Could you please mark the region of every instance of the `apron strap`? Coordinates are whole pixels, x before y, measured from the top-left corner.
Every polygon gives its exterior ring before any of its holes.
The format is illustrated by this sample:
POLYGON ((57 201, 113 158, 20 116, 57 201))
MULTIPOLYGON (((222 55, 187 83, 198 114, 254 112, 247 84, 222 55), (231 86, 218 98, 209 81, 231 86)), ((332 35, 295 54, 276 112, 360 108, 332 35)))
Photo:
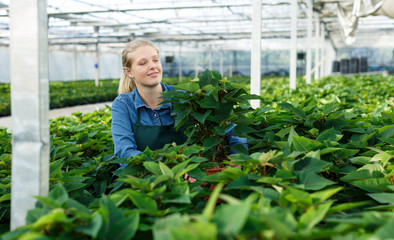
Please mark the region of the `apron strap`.
POLYGON ((137 119, 136 123, 139 124, 140 124, 140 112, 138 107, 137 110, 137 119))

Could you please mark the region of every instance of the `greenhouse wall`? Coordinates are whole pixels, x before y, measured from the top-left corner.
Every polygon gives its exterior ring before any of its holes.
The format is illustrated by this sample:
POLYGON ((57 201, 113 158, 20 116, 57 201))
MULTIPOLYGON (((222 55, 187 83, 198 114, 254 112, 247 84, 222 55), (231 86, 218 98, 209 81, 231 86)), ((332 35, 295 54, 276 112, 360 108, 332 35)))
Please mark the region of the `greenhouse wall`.
MULTIPOLYGON (((96 57, 94 52, 88 51, 83 52, 77 51, 57 51, 49 51, 49 81, 58 81, 93 80, 96 75, 96 57)), ((394 49, 391 48, 385 49, 363 48, 359 49, 352 48, 334 49, 331 44, 327 41, 325 45, 323 64, 324 76, 331 75, 332 65, 332 61, 344 58, 361 57, 366 57, 368 60, 368 72, 386 70, 390 73, 394 75, 394 49)), ((194 76, 196 68, 196 57, 198 64, 197 68, 200 73, 209 68, 220 73, 220 52, 216 51, 209 54, 207 52, 187 53, 182 53, 182 72, 183 76, 194 76)), ((273 50, 269 51, 262 51, 261 68, 262 75, 277 75, 281 76, 288 75, 289 69, 289 54, 288 50, 273 50)), ((250 52, 246 51, 223 51, 223 76, 229 76, 229 70, 232 69, 234 75, 250 76, 250 52)), ((103 52, 99 54, 99 75, 100 79, 119 79, 122 72, 120 53, 114 52, 103 52)), ((163 75, 166 77, 170 76, 177 77, 179 69, 178 65, 179 57, 175 54, 163 53, 162 57, 163 71, 163 75), (173 62, 165 63, 165 56, 173 56, 173 62)), ((0 51, 0 83, 10 83, 9 62, 9 49, 1 46, 0 51)), ((297 75, 305 75, 305 60, 297 60, 297 75)))
POLYGON ((383 48, 379 49, 373 48, 345 48, 337 50, 337 59, 356 58, 367 58, 368 64, 368 72, 381 71, 387 71, 391 74, 394 74, 394 48, 383 48))
POLYGON ((0 47, 0 82, 3 83, 8 83, 10 78, 10 73, 9 54, 9 49, 0 47))
MULTIPOLYGON (((94 52, 50 51, 49 54, 49 81, 64 81, 87 80, 94 80, 96 75, 96 70, 95 66, 96 62, 96 57, 94 52)), ((121 62, 121 58, 119 53, 99 53, 99 73, 100 79, 119 79, 122 71, 121 62)), ((9 64, 9 48, 0 48, 0 83, 10 83, 9 64)))

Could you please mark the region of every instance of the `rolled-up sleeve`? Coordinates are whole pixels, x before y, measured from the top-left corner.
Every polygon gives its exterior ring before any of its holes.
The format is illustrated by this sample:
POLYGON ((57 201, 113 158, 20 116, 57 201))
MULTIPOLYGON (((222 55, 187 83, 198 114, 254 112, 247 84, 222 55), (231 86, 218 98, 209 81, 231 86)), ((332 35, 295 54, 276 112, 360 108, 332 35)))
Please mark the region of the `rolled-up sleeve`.
MULTIPOLYGON (((234 146, 240 144, 242 144, 247 150, 248 146, 247 143, 247 139, 245 138, 240 137, 236 136, 233 134, 233 130, 236 125, 234 124, 232 124, 232 127, 227 130, 226 129, 225 135, 226 133, 226 139, 229 143, 230 146, 234 146)), ((229 154, 235 154, 238 153, 233 150, 230 150, 229 154)))
POLYGON ((137 147, 132 128, 132 122, 130 118, 130 114, 126 104, 117 98, 113 102, 111 111, 112 115, 112 124, 111 128, 113 140, 114 141, 115 153, 118 157, 130 157, 141 153, 141 151, 137 150, 137 147))

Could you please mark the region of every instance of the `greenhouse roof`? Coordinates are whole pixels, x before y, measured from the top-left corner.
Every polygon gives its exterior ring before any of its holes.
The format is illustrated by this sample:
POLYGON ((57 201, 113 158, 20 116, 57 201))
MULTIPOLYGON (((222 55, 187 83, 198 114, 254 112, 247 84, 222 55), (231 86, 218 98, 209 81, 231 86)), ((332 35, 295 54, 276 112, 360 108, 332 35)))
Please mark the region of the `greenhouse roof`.
MULTIPOLYGON (((123 47, 124 43, 135 37, 144 37, 156 42, 162 42, 169 46, 175 46, 182 42, 182 46, 202 49, 206 48, 235 49, 250 49, 250 42, 252 27, 252 0, 202 0, 198 1, 184 0, 73 0, 47 0, 48 24, 48 35, 50 47, 56 46, 64 48, 71 46, 94 46, 98 41, 103 46, 111 48, 123 47)), ((352 41, 344 37, 343 24, 338 16, 340 7, 347 7, 351 14, 362 0, 315 0, 313 7, 315 13, 314 20, 319 16, 320 22, 324 24, 326 38, 330 39, 335 48, 352 47, 394 47, 394 19, 384 15, 372 16, 371 14, 380 14, 376 11, 371 11, 356 18, 355 40, 352 41), (346 39, 353 44, 346 45, 346 39)), ((289 48, 289 42, 291 26, 291 0, 262 0, 262 48, 278 49, 289 48)), ((9 46, 9 21, 8 6, 11 0, 0 0, 0 45, 9 46)), ((307 30, 307 0, 298 0, 298 39, 306 38, 307 30)), ((394 0, 371 0, 377 4, 386 3, 394 0)), ((299 44, 304 43, 301 39, 299 44)))

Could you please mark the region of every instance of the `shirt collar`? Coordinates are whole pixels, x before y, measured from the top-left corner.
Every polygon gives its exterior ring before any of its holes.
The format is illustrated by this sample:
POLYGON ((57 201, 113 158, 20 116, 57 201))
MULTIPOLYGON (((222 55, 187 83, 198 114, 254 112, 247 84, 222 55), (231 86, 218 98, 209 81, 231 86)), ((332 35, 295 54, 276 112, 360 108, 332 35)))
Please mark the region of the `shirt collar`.
MULTIPOLYGON (((138 92, 137 88, 133 90, 133 91, 135 95, 134 103, 136 108, 144 107, 149 108, 143 101, 139 93, 138 92)), ((168 108, 172 108, 171 103, 166 103, 158 106, 155 110, 158 110, 168 108)), ((163 92, 169 90, 167 85, 160 83, 162 87, 163 92)))

